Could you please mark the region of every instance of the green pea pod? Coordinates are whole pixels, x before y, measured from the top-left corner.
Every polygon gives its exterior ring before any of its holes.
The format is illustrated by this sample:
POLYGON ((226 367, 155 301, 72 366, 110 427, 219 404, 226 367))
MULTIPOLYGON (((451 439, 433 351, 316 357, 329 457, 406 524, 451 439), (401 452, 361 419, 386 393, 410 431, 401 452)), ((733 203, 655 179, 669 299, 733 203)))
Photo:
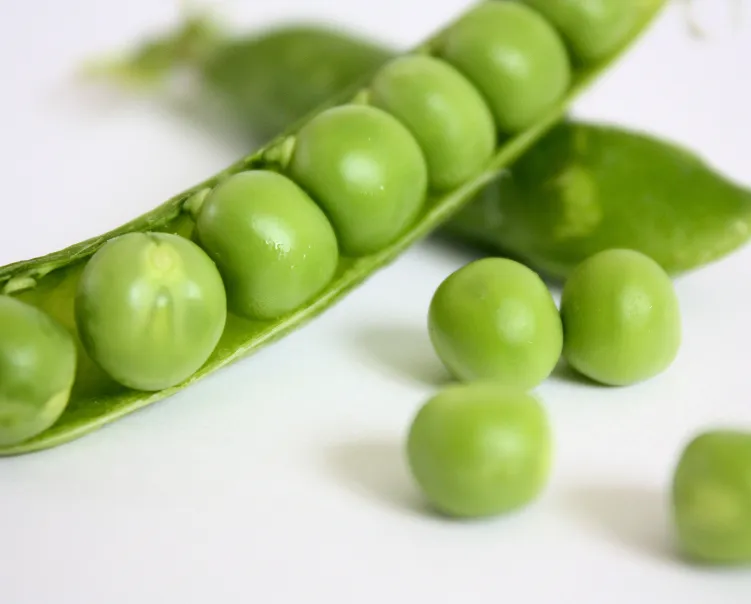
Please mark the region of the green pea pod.
POLYGON ((612 127, 564 122, 554 128, 503 175, 485 189, 475 202, 463 208, 444 230, 448 235, 518 258, 552 277, 566 278, 579 263, 596 253, 611 248, 627 248, 642 252, 656 261, 670 274, 677 274, 715 261, 746 243, 751 233, 751 192, 721 176, 690 151, 645 134, 629 132, 612 127))
MULTIPOLYGON (((562 123, 536 143, 441 230, 444 235, 487 249, 489 253, 512 256, 553 277, 566 279, 575 265, 594 253, 613 247, 632 248, 650 256, 672 275, 701 267, 743 246, 749 240, 749 191, 722 176, 689 152, 658 138, 613 127, 571 121, 562 123)), ((193 18, 174 34, 146 42, 129 56, 99 66, 107 79, 160 83, 176 66, 191 66, 201 78, 199 90, 219 96, 226 112, 240 124, 249 139, 262 139, 301 117, 329 94, 344 90, 357 75, 371 73, 395 54, 377 45, 339 30, 303 25, 276 28, 259 35, 232 37, 205 19, 193 18)), ((623 29, 629 22, 623 18, 627 3, 607 4, 607 11, 598 13, 596 3, 563 2, 554 4, 539 0, 523 0, 552 13, 576 55, 606 55, 611 37, 602 34, 623 29), (582 36, 577 18, 601 26, 594 36, 582 36)))
POLYGON ((133 52, 93 61, 84 66, 84 75, 141 89, 169 85, 171 74, 185 68, 198 77, 197 88, 181 88, 180 99, 194 98, 197 93, 207 107, 216 99, 223 116, 229 116, 233 123, 250 141, 264 142, 274 137, 333 96, 341 94, 398 54, 371 41, 355 37, 342 30, 326 26, 293 25, 274 28, 257 35, 233 37, 209 17, 190 15, 175 32, 144 41, 133 52))
MULTIPOLYGON (((168 396, 286 334, 325 310, 419 239, 426 237, 454 214, 561 119, 572 100, 610 65, 615 56, 571 70, 569 87, 524 130, 503 134, 483 169, 452 189, 441 193, 427 190, 427 172, 417 142, 405 127, 383 110, 361 105, 368 96, 369 77, 350 90, 330 98, 315 111, 262 148, 117 229, 46 256, 0 268, 2 291, 43 310, 73 333, 86 333, 77 342, 79 362, 67 409, 51 427, 28 440, 0 447, 0 455, 25 453, 65 443, 168 396), (226 222, 234 227, 227 235, 242 242, 262 241, 282 254, 295 244, 302 225, 288 223, 290 212, 276 216, 254 214, 255 201, 242 193, 252 184, 259 195, 268 190, 267 184, 238 182, 236 175, 250 171, 276 172, 308 190, 310 200, 299 192, 295 205, 317 202, 332 221, 340 247, 332 277, 320 288, 310 280, 304 303, 272 319, 242 314, 241 296, 236 296, 225 317, 216 307, 224 292, 210 292, 215 276, 204 260, 190 260, 212 250, 220 264, 232 261, 216 246, 216 229, 226 222), (175 359, 160 360, 166 374, 154 375, 155 368, 138 357, 138 337, 144 353, 175 354, 175 359), (185 380, 176 381, 211 345, 215 325, 223 325, 222 332, 204 364, 185 380), (195 345, 190 336, 194 327, 201 331, 200 351, 184 355, 181 347, 195 345), (198 243, 180 243, 173 237, 132 235, 145 232, 175 234, 198 243), (245 221, 223 219, 236 209, 243 204, 245 221), (111 318, 121 336, 104 329, 111 318), (201 221, 202 211, 223 213, 201 221), (130 316, 135 321, 134 330, 125 329, 130 316), (169 384, 158 390, 149 390, 157 384, 169 384), (357 221, 355 214, 362 209, 363 217, 357 221), (125 379, 113 374, 123 369, 125 379)), ((495 12, 494 2, 481 3, 437 33, 412 52, 438 55, 446 42, 458 31, 465 37, 478 23, 476 10, 495 12)), ((633 5, 639 12, 636 25, 618 47, 622 53, 664 5, 664 0, 652 0, 633 5)), ((254 286, 243 272, 251 264, 221 273, 225 286, 254 286)), ((530 47, 532 55, 521 58, 530 64, 546 64, 528 39, 515 35, 514 44, 530 47)), ((549 47, 553 30, 528 14, 527 18, 549 47)), ((547 82, 533 79, 512 83, 529 94, 529 82, 539 87, 549 105, 547 82)), ((500 44, 493 31, 484 31, 487 52, 500 44)), ((266 275, 274 283, 284 279, 266 275)), ((320 233, 314 239, 328 238, 320 233)))

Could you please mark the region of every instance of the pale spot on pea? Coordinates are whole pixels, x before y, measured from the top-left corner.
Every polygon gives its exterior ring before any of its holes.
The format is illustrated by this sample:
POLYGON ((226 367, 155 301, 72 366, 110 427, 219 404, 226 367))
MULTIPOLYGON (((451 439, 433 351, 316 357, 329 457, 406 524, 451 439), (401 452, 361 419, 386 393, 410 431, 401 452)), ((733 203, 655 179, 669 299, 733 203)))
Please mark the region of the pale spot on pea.
POLYGON ((529 64, 524 53, 513 51, 505 47, 496 47, 493 56, 494 61, 521 79, 528 77, 529 68, 529 64))
POLYGON ((483 470, 489 478, 512 478, 527 470, 524 460, 527 456, 529 449, 529 442, 527 436, 504 429, 484 431, 482 446, 491 454, 487 456, 491 459, 505 459, 505 464, 491 464, 483 470))
POLYGON ((160 310, 168 307, 170 302, 170 297, 165 291, 161 291, 156 297, 154 304, 155 307, 160 310))
POLYGON ((34 346, 14 346, 12 351, 12 363, 15 367, 20 368, 32 369, 36 366, 38 361, 37 357, 37 353, 34 346))
POLYGON ((534 336, 536 325, 535 317, 526 304, 519 300, 511 298, 502 301, 497 310, 496 315, 496 323, 500 332, 507 341, 511 343, 522 343, 529 342, 534 336))
POLYGON ((254 218, 254 230, 259 233, 267 244, 274 249, 280 255, 285 255, 290 252, 294 244, 293 238, 290 235, 289 230, 280 225, 276 217, 265 216, 261 215, 254 218))
POLYGON ((749 230, 749 225, 745 221, 739 220, 733 223, 732 229, 735 233, 741 237, 745 237, 748 236, 749 230))
POLYGON ((384 188, 382 175, 379 166, 369 158, 355 153, 350 153, 342 160, 342 171, 347 181, 355 183, 359 186, 371 187, 382 191, 384 188))
POLYGON ((714 532, 731 532, 736 530, 738 526, 744 522, 744 509, 741 501, 730 489, 718 484, 705 483, 694 488, 689 495, 685 509, 685 517, 687 521, 701 530, 710 530, 714 532))
MULTIPOLYGON (((183 263, 179 254, 171 245, 162 243, 156 243, 146 251, 145 257, 145 265, 146 275, 151 283, 155 285, 160 284, 164 284, 168 285, 180 282, 184 277, 183 263)), ((147 292, 149 287, 145 285, 147 292)))
POLYGON ((647 293, 638 288, 627 288, 621 295, 620 299, 621 311, 623 317, 631 323, 637 324, 646 322, 651 314, 653 306, 651 298, 647 293))
POLYGON ((178 262, 175 251, 168 245, 155 244, 150 252, 149 256, 152 266, 157 272, 162 274, 170 272, 178 262))

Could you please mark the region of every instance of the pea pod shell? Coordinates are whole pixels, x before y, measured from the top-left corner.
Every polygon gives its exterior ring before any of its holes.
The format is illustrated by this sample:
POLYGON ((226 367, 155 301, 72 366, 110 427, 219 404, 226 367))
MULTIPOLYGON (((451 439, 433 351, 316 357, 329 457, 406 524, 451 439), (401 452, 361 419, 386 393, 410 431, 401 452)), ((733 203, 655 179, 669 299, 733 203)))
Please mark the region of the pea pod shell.
POLYGON ((642 252, 656 261, 670 274, 678 274, 713 262, 747 243, 751 234, 751 191, 723 177, 700 158, 680 147, 652 136, 594 124, 562 123, 553 129, 502 176, 486 189, 474 203, 466 206, 446 228, 445 233, 471 243, 482 245, 520 259, 550 276, 564 278, 581 262, 595 253, 611 248, 627 248, 642 252))

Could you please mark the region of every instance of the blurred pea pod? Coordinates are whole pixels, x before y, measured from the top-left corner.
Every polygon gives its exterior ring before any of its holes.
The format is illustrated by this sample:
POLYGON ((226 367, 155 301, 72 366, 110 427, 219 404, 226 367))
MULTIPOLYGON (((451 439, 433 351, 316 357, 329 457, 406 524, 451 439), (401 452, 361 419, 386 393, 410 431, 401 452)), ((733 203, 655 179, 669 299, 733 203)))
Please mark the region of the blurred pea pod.
POLYGON ((199 94, 203 103, 212 104, 218 100, 219 106, 252 143, 259 146, 274 137, 321 104, 375 71, 398 53, 335 28, 302 24, 280 26, 257 34, 234 36, 226 32, 211 17, 189 16, 181 27, 166 35, 146 40, 126 56, 115 56, 94 60, 84 66, 84 74, 112 81, 129 88, 170 90, 171 76, 187 72, 192 76, 188 85, 175 87, 187 102, 189 95, 199 94))
POLYGON ((559 124, 514 164, 510 170, 485 188, 473 203, 465 207, 444 229, 447 234, 521 259, 550 276, 565 277, 581 261, 598 252, 610 248, 631 248, 650 256, 672 274, 688 271, 719 259, 745 244, 751 234, 751 192, 722 177, 691 151, 648 135, 602 125, 565 122, 559 124))
MULTIPOLYGON (((741 248, 751 237, 751 191, 721 175, 689 150, 648 135, 609 126, 563 121, 479 195, 476 200, 444 225, 443 236, 481 247, 491 253, 514 257, 553 278, 565 278, 578 263, 598 251, 614 247, 630 248, 648 254, 673 275, 703 266, 741 248)), ((259 144, 300 119, 333 94, 343 91, 360 78, 374 72, 396 54, 372 41, 360 39, 340 29, 306 24, 285 25, 257 34, 230 35, 209 19, 195 16, 172 34, 147 40, 125 56, 92 64, 92 72, 111 81, 141 85, 166 83, 168 76, 186 67, 196 76, 200 91, 219 98, 223 108, 253 143, 259 144)))

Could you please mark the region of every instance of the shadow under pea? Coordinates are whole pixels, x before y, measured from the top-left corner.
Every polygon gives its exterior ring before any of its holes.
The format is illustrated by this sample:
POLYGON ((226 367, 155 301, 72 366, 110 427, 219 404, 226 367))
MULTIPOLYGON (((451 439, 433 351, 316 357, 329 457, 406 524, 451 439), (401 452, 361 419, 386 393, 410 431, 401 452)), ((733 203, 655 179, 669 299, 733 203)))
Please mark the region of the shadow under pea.
POLYGON ((451 382, 451 377, 437 356, 433 348, 425 325, 405 324, 388 324, 367 326, 354 332, 352 342, 357 354, 376 364, 391 375, 430 386, 439 387, 447 385, 451 382))

